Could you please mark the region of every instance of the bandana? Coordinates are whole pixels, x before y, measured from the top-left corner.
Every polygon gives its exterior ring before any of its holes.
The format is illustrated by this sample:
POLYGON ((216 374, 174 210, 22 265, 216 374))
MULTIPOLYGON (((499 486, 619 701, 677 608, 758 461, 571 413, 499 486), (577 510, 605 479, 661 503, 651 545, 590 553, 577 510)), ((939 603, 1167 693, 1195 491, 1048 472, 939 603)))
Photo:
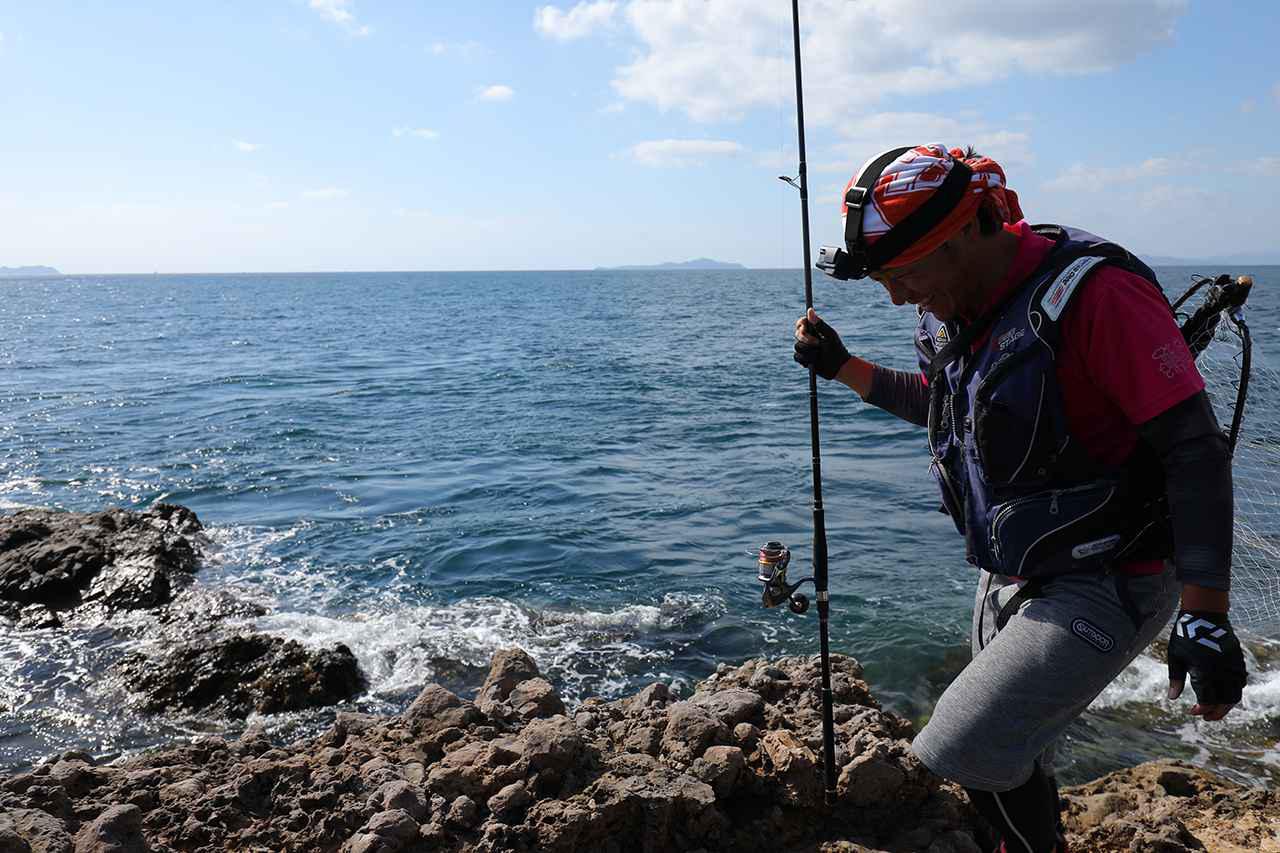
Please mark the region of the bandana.
MULTIPOLYGON (((1006 187, 1004 171, 994 160, 986 157, 965 157, 962 148, 946 149, 941 143, 916 147, 903 154, 886 167, 872 189, 872 201, 864 207, 862 237, 869 246, 923 204, 943 182, 956 162, 964 162, 972 171, 970 189, 956 206, 940 223, 894 258, 884 264, 885 269, 904 266, 928 255, 953 236, 974 217, 984 198, 988 200, 1003 223, 1017 222, 1024 218, 1015 193, 1006 187)), ((843 199, 857 178, 856 174, 846 185, 841 204, 842 222, 849 210, 843 199)))

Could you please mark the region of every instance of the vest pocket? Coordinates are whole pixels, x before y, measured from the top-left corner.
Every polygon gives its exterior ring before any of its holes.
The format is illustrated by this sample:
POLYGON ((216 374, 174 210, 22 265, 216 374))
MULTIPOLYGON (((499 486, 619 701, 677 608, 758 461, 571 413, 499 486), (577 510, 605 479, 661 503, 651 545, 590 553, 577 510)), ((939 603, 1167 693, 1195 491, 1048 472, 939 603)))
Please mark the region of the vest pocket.
POLYGON ((1055 449, 1052 426, 1046 407, 1046 396, 1049 390, 1046 374, 1042 373, 1020 388, 1008 387, 1021 383, 1014 377, 1002 388, 996 375, 985 381, 975 397, 973 439, 982 468, 989 482, 1000 485, 1016 483, 1025 484, 1047 481, 1055 449))
POLYGON ((1077 571, 1097 570, 1104 567, 1123 540, 1122 531, 1113 511, 1118 491, 1114 483, 1101 483, 1066 489, 1047 491, 1003 503, 992 508, 989 526, 990 549, 996 565, 988 570, 1001 574, 1025 577, 1047 576, 1077 571))

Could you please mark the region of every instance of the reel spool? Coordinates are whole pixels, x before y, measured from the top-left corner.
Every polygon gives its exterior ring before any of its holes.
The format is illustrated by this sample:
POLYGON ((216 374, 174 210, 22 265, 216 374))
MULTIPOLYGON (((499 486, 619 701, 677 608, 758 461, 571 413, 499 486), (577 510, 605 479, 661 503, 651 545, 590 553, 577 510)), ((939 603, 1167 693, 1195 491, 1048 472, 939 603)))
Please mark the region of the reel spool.
POLYGON ((805 578, 793 584, 787 582, 787 570, 791 557, 789 549, 779 541, 770 541, 759 547, 757 560, 758 572, 757 579, 763 584, 762 603, 763 608, 774 608, 786 601, 791 612, 802 615, 809 608, 809 600, 805 595, 795 592, 805 582, 812 582, 814 578, 805 578))

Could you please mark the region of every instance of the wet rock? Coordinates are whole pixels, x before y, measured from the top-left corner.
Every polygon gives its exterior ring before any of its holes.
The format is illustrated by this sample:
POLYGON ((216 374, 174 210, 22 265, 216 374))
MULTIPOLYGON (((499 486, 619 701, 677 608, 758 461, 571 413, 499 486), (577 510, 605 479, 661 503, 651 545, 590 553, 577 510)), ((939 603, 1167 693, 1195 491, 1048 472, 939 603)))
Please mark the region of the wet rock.
POLYGON ((341 643, 332 649, 313 651, 297 642, 267 635, 249 634, 198 642, 177 650, 159 663, 134 655, 120 665, 125 681, 143 696, 142 705, 149 711, 174 710, 209 710, 241 719, 251 713, 273 714, 335 704, 353 698, 363 690, 363 680, 352 652, 341 643))
POLYGON ((176 589, 187 582, 198 565, 201 525, 194 513, 183 507, 161 503, 141 513, 117 508, 95 513, 75 513, 41 509, 23 510, 0 518, 0 600, 63 610, 94 602, 109 611, 153 608, 170 602, 176 589))

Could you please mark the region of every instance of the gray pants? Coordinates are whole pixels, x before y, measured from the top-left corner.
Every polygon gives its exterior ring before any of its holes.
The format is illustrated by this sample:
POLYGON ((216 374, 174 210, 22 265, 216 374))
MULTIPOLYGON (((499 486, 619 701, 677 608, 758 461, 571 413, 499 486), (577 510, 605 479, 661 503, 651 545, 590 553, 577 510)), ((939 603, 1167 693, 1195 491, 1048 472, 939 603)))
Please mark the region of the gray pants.
POLYGON ((1162 574, 1142 576, 1084 574, 1063 576, 1022 589, 1024 582, 981 571, 972 624, 973 659, 943 693, 929 721, 911 745, 915 755, 936 774, 973 789, 1002 792, 1017 788, 1029 779, 1037 762, 1051 776, 1053 745, 1066 728, 1121 671, 1163 630, 1177 607, 1180 590, 1170 562, 1162 574), (1016 594, 1036 593, 1013 607, 1007 606, 1016 594), (1002 609, 1008 621, 997 625, 1002 609))

